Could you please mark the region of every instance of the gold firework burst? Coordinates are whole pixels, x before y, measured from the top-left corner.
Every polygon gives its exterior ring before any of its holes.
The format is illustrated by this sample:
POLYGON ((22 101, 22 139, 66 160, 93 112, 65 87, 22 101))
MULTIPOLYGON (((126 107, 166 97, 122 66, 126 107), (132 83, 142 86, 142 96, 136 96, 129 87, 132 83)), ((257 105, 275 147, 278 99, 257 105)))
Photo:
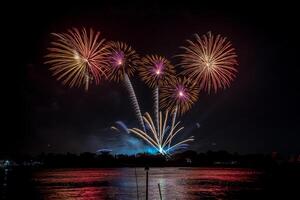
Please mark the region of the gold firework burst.
POLYGON ((100 39, 100 32, 94 32, 92 28, 88 33, 84 27, 81 31, 75 28, 69 30, 65 33, 55 33, 51 34, 55 37, 55 40, 51 42, 52 47, 48 48, 49 52, 50 53, 45 56, 47 60, 44 62, 51 65, 50 69, 55 77, 56 75, 58 80, 62 80, 62 84, 67 84, 71 87, 75 86, 79 87, 84 85, 87 90, 90 81, 94 80, 98 84, 102 76, 106 76, 107 70, 106 56, 107 56, 105 41, 105 39, 100 39))
POLYGON ((237 71, 236 66, 238 65, 237 60, 237 56, 235 50, 232 46, 231 42, 226 39, 226 38, 219 35, 215 36, 209 32, 201 37, 196 34, 195 33, 196 41, 187 40, 189 45, 186 47, 182 47, 185 51, 183 54, 179 55, 181 58, 181 65, 183 68, 182 74, 187 76, 192 79, 198 82, 200 88, 208 92, 214 91, 215 93, 219 89, 223 89, 229 87, 231 81, 235 78, 237 71))

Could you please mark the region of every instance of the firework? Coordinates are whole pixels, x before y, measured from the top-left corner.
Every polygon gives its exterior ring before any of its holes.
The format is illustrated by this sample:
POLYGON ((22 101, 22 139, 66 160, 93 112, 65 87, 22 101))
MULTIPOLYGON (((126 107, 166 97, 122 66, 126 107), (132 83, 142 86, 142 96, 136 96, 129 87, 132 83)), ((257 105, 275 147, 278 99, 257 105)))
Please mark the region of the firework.
POLYGON ((166 83, 171 81, 175 74, 175 71, 173 65, 165 58, 160 56, 154 55, 149 55, 143 58, 142 59, 142 64, 140 68, 139 69, 139 74, 141 78, 149 87, 153 88, 166 84, 166 83))
POLYGON ((189 45, 186 47, 182 47, 185 51, 183 54, 179 55, 181 58, 181 66, 183 66, 183 70, 182 74, 187 76, 191 79, 196 80, 199 84, 200 89, 202 89, 208 92, 214 91, 215 93, 219 89, 223 89, 229 87, 231 81, 235 78, 237 71, 235 67, 238 65, 237 60, 236 61, 237 56, 234 49, 230 41, 226 40, 226 38, 219 35, 215 36, 209 32, 201 37, 196 34, 195 33, 196 41, 187 40, 189 45))
POLYGON ((125 75, 126 73, 129 77, 133 75, 136 70, 137 66, 140 64, 140 60, 138 55, 133 48, 122 42, 111 42, 109 43, 108 54, 108 60, 110 67, 109 74, 109 78, 117 82, 121 81, 125 79, 125 75))
POLYGON ((129 93, 129 96, 131 100, 134 110, 139 122, 143 129, 144 130, 145 130, 145 126, 143 120, 140 108, 136 95, 130 80, 127 74, 126 75, 125 73, 124 78, 125 85, 129 93))
POLYGON ((149 134, 137 128, 135 128, 129 129, 129 131, 135 134, 144 140, 153 147, 160 153, 164 155, 168 155, 173 151, 177 149, 186 147, 187 143, 194 140, 192 136, 187 139, 179 141, 174 143, 173 141, 176 135, 177 135, 185 128, 183 127, 179 127, 180 122, 175 122, 176 119, 173 116, 172 121, 172 125, 171 127, 166 124, 168 124, 168 120, 169 112, 167 111, 166 110, 164 118, 161 111, 159 114, 159 126, 157 127, 155 126, 153 121, 149 113, 146 113, 144 117, 143 118, 149 132, 149 134))
POLYGON ((84 27, 80 32, 77 28, 73 28, 66 33, 55 33, 51 34, 56 38, 52 43, 51 41, 52 47, 48 48, 49 54, 44 57, 48 60, 44 63, 52 65, 50 69, 53 73, 54 76, 57 76, 57 80, 62 80, 62 84, 67 84, 71 87, 75 86, 79 87, 84 85, 87 90, 91 81, 94 80, 96 84, 98 84, 102 76, 106 76, 107 70, 107 64, 106 59, 107 53, 106 49, 107 47, 104 42, 106 40, 100 38, 100 32, 94 32, 91 28, 88 33, 84 27))
POLYGON ((159 118, 158 120, 159 116, 159 87, 157 86, 153 91, 154 107, 154 111, 155 119, 157 127, 159 126, 159 118))
POLYGON ((192 106, 198 99, 199 92, 199 88, 193 82, 188 79, 184 78, 175 78, 171 83, 166 85, 162 87, 161 92, 162 90, 161 94, 160 105, 165 109, 170 110, 174 112, 175 110, 175 116, 176 118, 176 113, 182 114, 189 110, 192 106))
POLYGON ((139 69, 139 74, 141 78, 149 87, 154 88, 153 94, 154 100, 154 106, 155 120, 158 127, 159 100, 159 87, 169 82, 174 78, 175 74, 174 66, 165 58, 157 55, 148 55, 143 58, 142 59, 142 64, 140 68, 139 69))
POLYGON ((122 81, 124 81, 125 87, 127 88, 131 102, 138 120, 143 130, 145 130, 145 126, 143 120, 139 104, 133 87, 129 77, 130 76, 135 72, 136 68, 140 63, 139 57, 133 49, 125 43, 121 42, 111 42, 109 43, 108 54, 108 60, 110 67, 109 78, 117 82, 122 81))
POLYGON ((119 132, 122 130, 126 132, 127 133, 129 133, 128 129, 125 123, 121 121, 117 121, 114 123, 118 126, 117 127, 115 126, 111 126, 111 129, 116 131, 119 132))

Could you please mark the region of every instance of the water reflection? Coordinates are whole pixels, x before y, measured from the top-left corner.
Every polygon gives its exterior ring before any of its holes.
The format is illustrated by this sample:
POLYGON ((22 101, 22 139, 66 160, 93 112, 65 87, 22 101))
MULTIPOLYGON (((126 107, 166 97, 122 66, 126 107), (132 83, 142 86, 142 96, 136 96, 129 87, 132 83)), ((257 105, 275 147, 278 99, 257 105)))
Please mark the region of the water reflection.
MULTIPOLYGON (((178 199, 182 200, 187 199, 191 200, 196 199, 231 199, 235 194, 239 195, 244 192, 260 190, 260 186, 257 182, 260 172, 249 169, 233 169, 211 168, 151 168, 149 172, 149 199, 159 199, 159 194, 158 183, 160 184, 162 196, 164 200, 169 199, 178 199)), ((40 192, 44 199, 49 200, 91 200, 114 199, 137 199, 137 193, 135 172, 135 168, 123 168, 121 169, 73 169, 53 170, 43 171, 35 174, 34 179, 40 192)), ((140 199, 145 199, 145 172, 143 168, 137 168, 137 175, 139 195, 140 199)))

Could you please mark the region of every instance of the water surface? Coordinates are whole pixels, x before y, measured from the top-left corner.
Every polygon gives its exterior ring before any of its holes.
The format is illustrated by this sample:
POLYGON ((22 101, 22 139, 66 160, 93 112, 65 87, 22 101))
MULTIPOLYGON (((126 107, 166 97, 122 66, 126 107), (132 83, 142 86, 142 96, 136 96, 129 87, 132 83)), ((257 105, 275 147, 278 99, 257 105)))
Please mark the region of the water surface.
MULTIPOLYGON (((159 199, 159 191, 158 184, 160 184, 162 197, 164 199, 178 199, 182 200, 205 199, 250 199, 262 191, 262 186, 259 180, 262 172, 253 169, 221 168, 151 168, 149 171, 149 199, 159 199)), ((124 200, 131 199, 137 199, 137 195, 141 199, 145 199, 145 190, 146 174, 143 168, 119 168, 115 169, 69 169, 47 170, 41 171, 34 174, 33 179, 42 199, 49 200, 91 200, 114 199, 120 199, 124 200)))

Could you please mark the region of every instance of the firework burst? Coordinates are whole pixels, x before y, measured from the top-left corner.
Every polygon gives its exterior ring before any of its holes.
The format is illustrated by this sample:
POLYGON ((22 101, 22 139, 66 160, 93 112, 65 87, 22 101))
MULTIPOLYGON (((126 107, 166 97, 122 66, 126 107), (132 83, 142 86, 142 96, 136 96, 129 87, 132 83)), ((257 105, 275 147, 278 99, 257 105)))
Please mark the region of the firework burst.
POLYGON ((125 75, 126 73, 129 77, 133 75, 136 70, 137 66, 140 64, 140 60, 138 55, 134 49, 130 46, 123 42, 111 42, 109 43, 108 54, 108 60, 110 67, 109 78, 117 82, 121 81, 125 79, 125 75))
POLYGON ((94 32, 92 28, 88 33, 84 27, 80 32, 77 28, 73 28, 66 33, 54 33, 51 35, 55 36, 55 40, 51 43, 52 47, 48 48, 49 52, 50 53, 45 56, 47 60, 45 63, 53 66, 49 69, 53 72, 53 76, 57 76, 57 80, 62 80, 62 84, 67 84, 71 87, 75 86, 77 87, 84 86, 86 90, 87 90, 90 83, 93 79, 97 85, 98 84, 102 76, 106 76, 107 70, 107 64, 106 59, 107 53, 106 49, 107 47, 104 42, 106 40, 100 38, 100 32, 94 32))
POLYGON ((199 84, 200 89, 202 89, 208 92, 214 91, 215 93, 219 89, 223 89, 229 87, 231 81, 235 78, 237 71, 235 67, 238 65, 237 60, 236 61, 237 56, 234 49, 230 41, 226 40, 226 38, 219 35, 215 36, 209 32, 201 37, 196 34, 195 33, 196 41, 187 40, 189 45, 186 47, 182 47, 185 51, 183 54, 179 55, 182 59, 181 62, 181 66, 183 66, 183 70, 182 74, 187 76, 191 79, 196 80, 199 84))
POLYGON ((166 110, 164 118, 162 113, 160 111, 159 116, 159 126, 157 127, 155 126, 153 121, 149 113, 146 113, 144 117, 143 118, 146 125, 147 129, 149 132, 149 134, 146 132, 137 128, 135 128, 129 129, 129 131, 135 134, 144 140, 153 147, 160 153, 164 155, 168 155, 172 152, 178 149, 186 147, 188 142, 193 141, 193 136, 189 137, 188 139, 182 140, 178 142, 173 142, 174 138, 185 128, 183 127, 179 127, 180 122, 175 123, 175 117, 173 117, 171 122, 172 126, 168 126, 168 120, 169 112, 167 111, 166 110))
POLYGON ((133 49, 125 43, 121 42, 111 42, 109 43, 108 54, 108 60, 110 67, 109 78, 117 82, 122 81, 124 81, 125 86, 127 89, 133 107, 137 118, 143 130, 145 130, 145 126, 143 120, 139 104, 133 87, 129 77, 136 71, 136 67, 140 64, 140 60, 139 57, 133 49))
POLYGON ((198 86, 196 85, 188 79, 184 78, 175 78, 171 83, 166 85, 162 87, 161 92, 161 97, 160 101, 162 108, 173 111, 177 112, 180 114, 182 114, 189 110, 196 101, 198 100, 199 90, 198 86))
POLYGON ((149 55, 142 58, 142 64, 140 68, 139 69, 139 74, 141 78, 149 87, 154 88, 158 86, 160 86, 166 83, 171 81, 175 74, 174 66, 165 58, 160 56, 154 55, 149 55))
POLYGON ((165 58, 161 56, 155 55, 148 55, 143 58, 142 59, 142 64, 140 68, 139 69, 139 74, 141 78, 150 88, 154 88, 153 94, 154 100, 154 106, 155 120, 158 127, 159 103, 159 87, 169 82, 174 78, 175 74, 174 66, 165 58))

